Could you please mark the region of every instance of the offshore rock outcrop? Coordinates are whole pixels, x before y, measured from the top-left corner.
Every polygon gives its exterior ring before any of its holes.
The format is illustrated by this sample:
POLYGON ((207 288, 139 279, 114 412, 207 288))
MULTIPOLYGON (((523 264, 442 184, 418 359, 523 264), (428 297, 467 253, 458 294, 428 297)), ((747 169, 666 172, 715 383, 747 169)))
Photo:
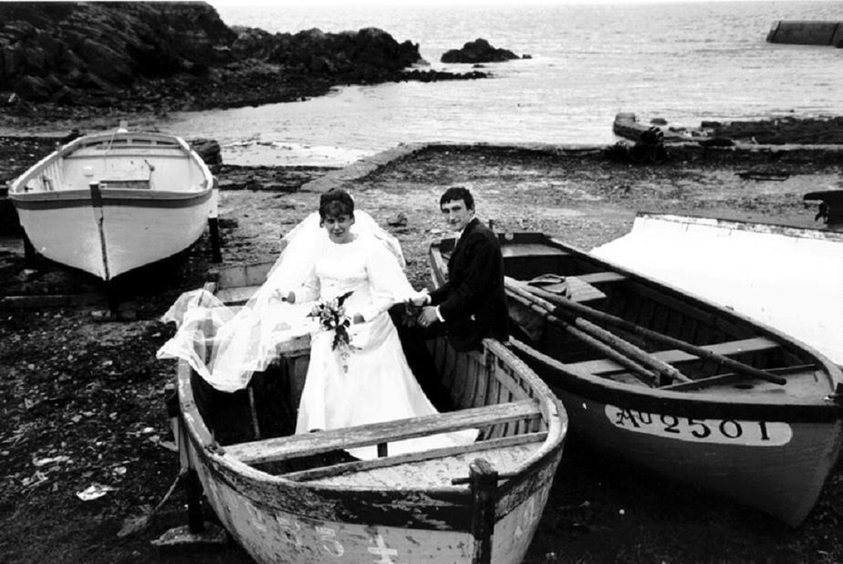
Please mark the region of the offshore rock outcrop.
POLYGON ((486 40, 479 37, 476 41, 465 43, 461 49, 457 49, 446 51, 440 58, 441 62, 446 63, 471 63, 475 64, 493 62, 502 62, 521 58, 511 51, 494 47, 486 40))
POLYGON ((229 28, 209 4, 198 2, 22 2, 0 4, 0 112, 15 114, 34 114, 36 106, 43 117, 50 118, 49 110, 65 107, 111 110, 159 112, 241 106, 287 101, 323 94, 332 86, 407 80, 437 80, 486 77, 481 73, 459 74, 422 71, 410 67, 422 63, 417 44, 406 41, 399 43, 383 30, 372 28, 336 33, 324 33, 317 29, 294 33, 270 33, 257 28, 229 28))

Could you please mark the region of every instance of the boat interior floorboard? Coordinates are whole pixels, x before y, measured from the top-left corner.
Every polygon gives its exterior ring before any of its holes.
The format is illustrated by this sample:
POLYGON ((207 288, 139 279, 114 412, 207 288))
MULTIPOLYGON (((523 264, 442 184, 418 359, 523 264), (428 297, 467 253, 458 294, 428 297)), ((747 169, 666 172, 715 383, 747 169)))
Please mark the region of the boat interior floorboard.
POLYGON ((331 465, 284 473, 282 477, 296 481, 313 481, 336 486, 351 486, 360 485, 362 476, 373 485, 399 487, 412 482, 427 487, 438 487, 451 486, 453 477, 464 477, 471 462, 478 458, 486 459, 499 474, 509 473, 540 449, 547 436, 546 431, 486 440, 463 446, 443 448, 366 460, 355 460, 331 465))

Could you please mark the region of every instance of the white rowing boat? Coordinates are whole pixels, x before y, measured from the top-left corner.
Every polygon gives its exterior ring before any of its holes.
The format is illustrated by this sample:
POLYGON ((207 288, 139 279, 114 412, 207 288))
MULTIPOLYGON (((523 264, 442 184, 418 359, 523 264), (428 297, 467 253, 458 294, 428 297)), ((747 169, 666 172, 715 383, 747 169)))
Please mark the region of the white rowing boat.
POLYGON ((206 164, 185 141, 172 135, 121 130, 92 134, 75 139, 41 160, 13 182, 8 192, 26 235, 34 250, 49 259, 90 273, 107 281, 121 274, 179 253, 199 239, 209 221, 217 218, 217 199, 214 179, 206 164))

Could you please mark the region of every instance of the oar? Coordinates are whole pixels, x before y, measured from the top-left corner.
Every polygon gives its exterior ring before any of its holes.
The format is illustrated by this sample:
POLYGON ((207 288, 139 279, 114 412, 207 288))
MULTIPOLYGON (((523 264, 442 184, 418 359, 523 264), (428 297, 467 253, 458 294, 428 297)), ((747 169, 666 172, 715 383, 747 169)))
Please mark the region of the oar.
POLYGON ((562 296, 537 288, 531 287, 513 280, 512 284, 521 285, 529 292, 571 312, 618 327, 629 332, 675 348, 707 360, 715 361, 735 371, 780 385, 786 384, 786 379, 774 375, 723 355, 687 342, 643 327, 621 318, 575 302, 562 296))
POLYGON ((515 289, 509 296, 540 315, 548 321, 560 326, 576 338, 581 340, 611 360, 630 370, 631 374, 645 384, 651 387, 656 387, 659 375, 651 371, 607 345, 555 316, 546 308, 541 307, 527 297, 520 295, 515 289))
MULTIPOLYGON (((555 317, 557 324, 570 331, 571 325, 609 346, 619 353, 653 370, 659 374, 667 378, 684 382, 691 382, 692 380, 667 363, 653 357, 652 355, 606 330, 584 319, 574 318, 571 323, 555 317)), ((507 289, 538 305, 549 312, 555 311, 553 305, 521 288, 519 284, 511 279, 505 281, 507 289)))

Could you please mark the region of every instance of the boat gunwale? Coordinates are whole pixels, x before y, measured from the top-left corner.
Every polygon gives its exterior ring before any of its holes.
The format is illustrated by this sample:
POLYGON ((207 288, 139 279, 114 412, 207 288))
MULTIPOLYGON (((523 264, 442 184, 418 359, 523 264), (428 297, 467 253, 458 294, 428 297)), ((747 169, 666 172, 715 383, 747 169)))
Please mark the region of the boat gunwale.
MULTIPOLYGON (((538 457, 547 444, 564 441, 568 420, 564 407, 545 382, 521 359, 508 347, 494 339, 487 337, 484 341, 484 350, 475 354, 492 354, 507 365, 523 379, 529 383, 529 390, 533 395, 526 396, 537 402, 538 407, 547 426, 547 438, 544 445, 533 456, 538 457), (559 428, 553 427, 558 423, 559 428)), ((266 279, 267 273, 274 265, 276 261, 263 261, 228 267, 216 273, 213 280, 204 286, 206 290, 216 294, 244 288, 252 290, 257 288, 266 279), (227 272, 236 273, 237 282, 226 283, 227 272)), ((309 345, 309 341, 304 338, 299 338, 293 344, 303 352, 309 345)), ((293 348, 285 348, 283 352, 289 354, 296 352, 293 348)), ((551 451, 555 447, 548 447, 551 451)))
POLYGON ((843 232, 831 230, 826 228, 797 226, 780 223, 768 223, 726 218, 721 218, 699 215, 687 215, 656 212, 643 210, 636 212, 635 219, 646 219, 658 220, 673 223, 680 223, 728 229, 733 229, 755 233, 766 233, 783 236, 817 240, 830 240, 836 242, 843 241, 843 232))
MULTIPOLYGON (((96 141, 129 137, 143 137, 169 141, 175 143, 176 147, 190 160, 199 167, 201 174, 206 183, 205 189, 211 190, 214 186, 214 177, 205 161, 193 150, 185 140, 177 135, 154 132, 130 131, 111 131, 107 132, 99 132, 81 136, 58 148, 38 161, 10 183, 7 194, 11 199, 28 193, 23 191, 22 187, 36 176, 40 171, 53 162, 62 160, 76 151, 83 145, 96 141)), ((133 145, 122 145, 121 149, 131 148, 133 145)), ((54 192, 63 192, 61 189, 54 192)))
MULTIPOLYGON (((135 207, 188 208, 203 204, 212 198, 214 190, 211 186, 190 192, 166 190, 133 190, 129 188, 111 188, 100 192, 101 200, 101 207, 135 207)), ((18 209, 33 210, 62 209, 94 206, 90 190, 75 190, 58 190, 51 192, 29 192, 22 194, 10 194, 9 198, 18 209)))
MULTIPOLYGON (((580 371, 567 369, 560 363, 549 368, 561 374, 553 374, 558 378, 566 377, 564 381, 557 384, 551 383, 551 389, 558 388, 575 395, 601 403, 615 405, 637 410, 659 412, 669 405, 671 414, 700 419, 739 419, 749 417, 792 423, 823 423, 843 420, 843 406, 826 399, 827 403, 783 403, 751 401, 739 396, 707 394, 696 391, 690 393, 679 390, 666 390, 658 388, 646 388, 640 385, 622 382, 580 371)), ((775 396, 771 399, 786 399, 775 396)))

